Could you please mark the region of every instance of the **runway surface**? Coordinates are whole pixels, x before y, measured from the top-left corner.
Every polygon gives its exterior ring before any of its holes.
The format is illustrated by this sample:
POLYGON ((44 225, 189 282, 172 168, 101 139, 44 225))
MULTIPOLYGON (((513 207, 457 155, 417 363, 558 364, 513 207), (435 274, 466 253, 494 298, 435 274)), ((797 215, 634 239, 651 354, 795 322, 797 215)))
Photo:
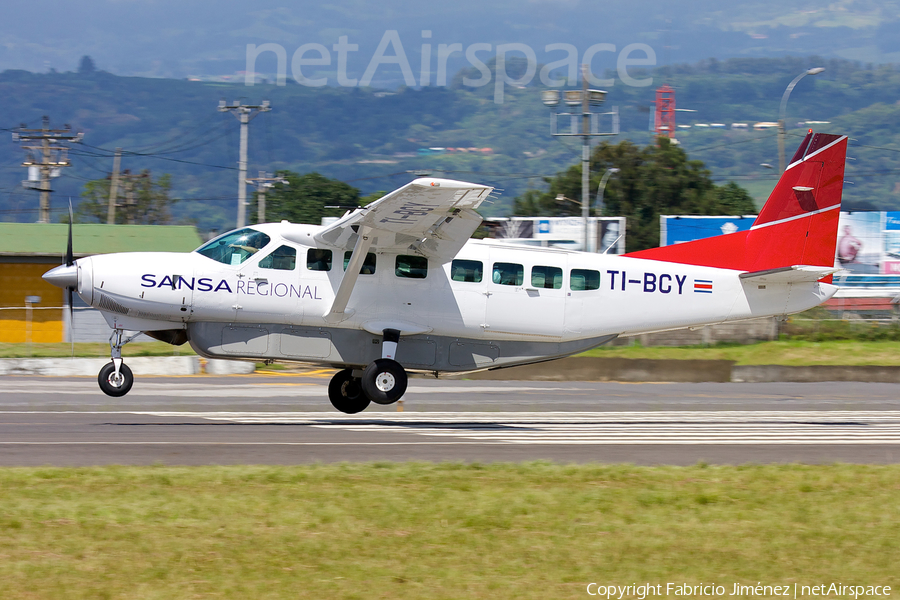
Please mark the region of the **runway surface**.
POLYGON ((407 460, 513 461, 543 459, 567 462, 627 462, 645 464, 784 462, 824 463, 835 462, 891 463, 900 461, 900 385, 851 383, 789 384, 636 384, 569 382, 512 382, 412 380, 402 406, 374 406, 359 415, 344 415, 333 410, 327 400, 327 376, 138 377, 132 392, 120 399, 105 397, 91 378, 5 377, 0 385, 0 465, 197 464, 288 464, 341 461, 407 460))

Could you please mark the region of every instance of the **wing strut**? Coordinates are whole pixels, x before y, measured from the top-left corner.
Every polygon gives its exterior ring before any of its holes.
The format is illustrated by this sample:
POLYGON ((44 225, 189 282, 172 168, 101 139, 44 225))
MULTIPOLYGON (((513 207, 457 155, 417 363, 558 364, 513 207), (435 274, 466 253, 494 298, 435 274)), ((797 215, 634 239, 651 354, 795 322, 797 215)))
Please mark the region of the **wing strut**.
POLYGON ((371 244, 371 228, 363 225, 359 228, 357 241, 330 310, 323 316, 327 323, 337 323, 349 317, 352 311, 348 315, 345 311, 350 296, 359 276, 361 267, 371 244))

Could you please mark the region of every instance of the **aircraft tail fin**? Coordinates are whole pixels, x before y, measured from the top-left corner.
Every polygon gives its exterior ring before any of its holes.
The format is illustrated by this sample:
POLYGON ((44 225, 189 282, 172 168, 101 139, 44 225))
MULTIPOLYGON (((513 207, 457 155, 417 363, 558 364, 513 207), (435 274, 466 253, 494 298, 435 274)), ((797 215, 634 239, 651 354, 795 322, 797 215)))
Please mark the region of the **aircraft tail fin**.
POLYGON ((837 238, 847 144, 846 136, 810 132, 803 141, 749 231, 739 232, 668 246, 629 253, 624 256, 663 261, 756 272, 802 265, 833 268, 837 238))

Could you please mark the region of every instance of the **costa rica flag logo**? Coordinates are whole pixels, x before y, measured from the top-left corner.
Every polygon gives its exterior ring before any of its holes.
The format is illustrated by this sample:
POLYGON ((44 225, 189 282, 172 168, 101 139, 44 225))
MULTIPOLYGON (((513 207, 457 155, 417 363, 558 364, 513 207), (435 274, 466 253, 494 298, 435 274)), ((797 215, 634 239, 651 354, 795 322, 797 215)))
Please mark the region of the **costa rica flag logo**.
POLYGON ((699 293, 707 293, 711 294, 713 291, 713 280, 708 280, 694 279, 694 292, 699 293))

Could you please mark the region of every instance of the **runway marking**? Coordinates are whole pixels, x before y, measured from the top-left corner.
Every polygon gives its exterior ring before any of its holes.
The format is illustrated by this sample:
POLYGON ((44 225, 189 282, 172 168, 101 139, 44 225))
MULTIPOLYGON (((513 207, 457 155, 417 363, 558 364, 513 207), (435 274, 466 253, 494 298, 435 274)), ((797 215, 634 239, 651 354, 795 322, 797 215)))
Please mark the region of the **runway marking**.
MULTIPOLYGON (((830 444, 900 444, 900 411, 758 411, 644 412, 584 413, 396 413, 330 417, 321 415, 297 414, 290 421, 307 423, 316 428, 379 434, 402 434, 440 438, 448 438, 494 444, 593 445, 633 444, 638 445, 687 444, 691 445, 830 444)), ((215 415, 207 414, 204 418, 254 424, 285 422, 284 414, 215 415)))
MULTIPOLYGON (((243 398, 286 397, 285 388, 293 387, 300 388, 289 392, 289 396, 316 397, 327 399, 327 386, 318 383, 306 382, 270 382, 205 385, 196 385, 180 383, 162 383, 146 382, 131 389, 128 397, 153 397, 164 395, 173 398, 196 397, 217 398, 227 398, 232 397, 243 398)), ((406 396, 407 400, 418 395, 444 394, 493 393, 499 394, 536 392, 544 393, 581 391, 576 388, 486 385, 461 387, 457 385, 443 385, 439 386, 409 386, 406 396)), ((59 386, 5 385, 4 392, 12 394, 51 395, 84 395, 88 393, 105 399, 97 389, 96 383, 86 383, 80 386, 73 386, 71 381, 59 386)))
POLYGON ((478 442, 346 442, 203 442, 181 441, 46 441, 0 441, 0 446, 48 446, 71 445, 101 446, 105 445, 122 446, 136 446, 155 445, 163 446, 167 445, 178 446, 184 445, 189 446, 377 446, 444 445, 448 446, 463 445, 485 445, 478 442))
MULTIPOLYGON (((361 439, 351 442, 102 442, 46 442, 51 445, 74 444, 111 444, 134 445, 148 444, 247 445, 410 445, 448 444, 549 445, 803 445, 822 444, 837 445, 900 444, 900 411, 666 411, 565 413, 561 412, 404 412, 372 412, 355 415, 315 412, 151 411, 65 411, 69 414, 92 415, 135 415, 189 420, 256 425, 299 425, 361 434, 361 439), (371 437, 385 434, 407 436, 409 441, 382 441, 371 437), (423 437, 433 438, 429 441, 411 441, 423 437)), ((53 411, 5 411, 1 414, 61 414, 53 411)), ((168 423, 141 423, 165 428, 168 423)), ((42 442, 0 442, 4 445, 42 442)), ((178 426, 192 426, 182 422, 178 426)))

